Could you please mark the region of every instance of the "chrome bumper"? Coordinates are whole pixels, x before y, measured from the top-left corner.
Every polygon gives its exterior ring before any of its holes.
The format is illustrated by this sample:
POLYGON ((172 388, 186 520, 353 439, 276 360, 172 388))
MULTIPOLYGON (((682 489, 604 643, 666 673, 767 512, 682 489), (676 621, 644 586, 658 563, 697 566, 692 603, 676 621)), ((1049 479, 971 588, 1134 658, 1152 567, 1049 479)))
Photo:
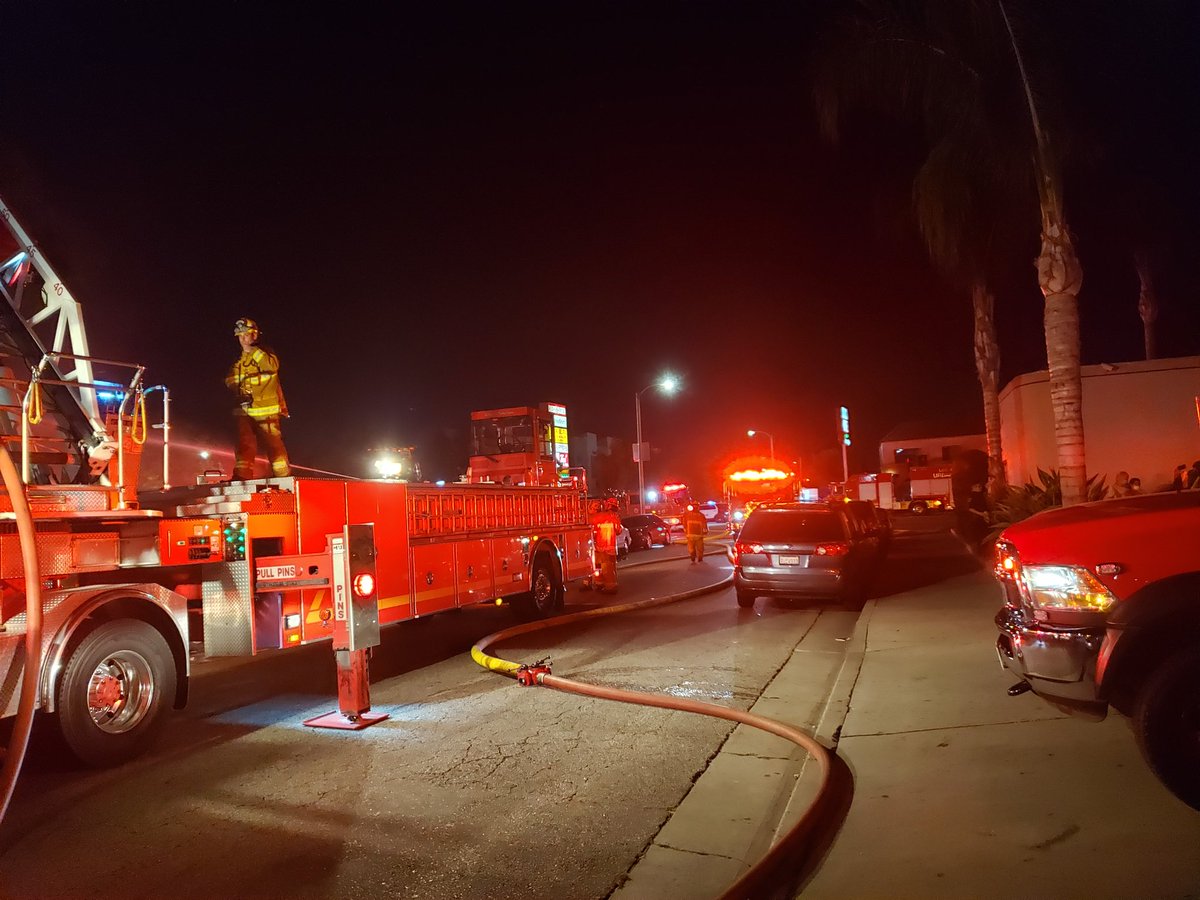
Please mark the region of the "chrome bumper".
POLYGON ((1040 697, 1067 712, 1089 718, 1103 718, 1107 710, 1107 701, 1101 697, 1096 680, 1096 663, 1105 635, 1105 628, 1079 629, 1049 628, 1029 622, 1021 609, 1006 604, 994 619, 1000 631, 995 649, 1002 666, 1030 686, 1040 697))

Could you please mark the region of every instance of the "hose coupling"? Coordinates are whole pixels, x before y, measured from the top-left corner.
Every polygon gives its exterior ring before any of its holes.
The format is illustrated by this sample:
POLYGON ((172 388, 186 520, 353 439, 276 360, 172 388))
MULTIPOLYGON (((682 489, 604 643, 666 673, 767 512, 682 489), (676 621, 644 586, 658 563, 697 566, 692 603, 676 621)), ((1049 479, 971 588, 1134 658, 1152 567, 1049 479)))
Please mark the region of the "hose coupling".
POLYGON ((516 673, 516 680, 520 686, 536 686, 539 682, 539 676, 552 674, 550 666, 550 658, 546 657, 532 664, 520 666, 516 673))

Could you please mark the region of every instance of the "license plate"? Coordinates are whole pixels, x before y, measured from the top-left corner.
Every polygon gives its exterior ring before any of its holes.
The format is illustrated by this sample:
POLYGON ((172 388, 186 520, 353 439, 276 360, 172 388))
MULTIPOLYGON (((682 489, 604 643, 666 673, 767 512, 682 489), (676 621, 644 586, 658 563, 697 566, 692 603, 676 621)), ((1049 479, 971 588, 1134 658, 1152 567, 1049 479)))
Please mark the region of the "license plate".
POLYGON ((801 561, 800 555, 782 555, 778 557, 780 565, 799 565, 801 561))

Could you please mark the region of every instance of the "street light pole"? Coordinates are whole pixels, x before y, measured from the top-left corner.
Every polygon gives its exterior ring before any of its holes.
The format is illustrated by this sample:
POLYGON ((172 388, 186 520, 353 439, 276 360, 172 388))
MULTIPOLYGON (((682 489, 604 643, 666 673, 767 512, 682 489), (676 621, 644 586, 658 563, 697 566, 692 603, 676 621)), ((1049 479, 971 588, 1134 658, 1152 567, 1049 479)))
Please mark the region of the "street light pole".
POLYGON ((638 514, 644 514, 645 491, 644 480, 644 451, 642 431, 641 405, 640 401, 641 393, 646 390, 635 392, 636 427, 637 437, 638 483, 638 514))
POLYGON ((635 392, 635 403, 637 442, 638 481, 638 508, 639 514, 644 513, 645 494, 644 473, 644 465, 645 447, 643 442, 642 427, 641 404, 640 399, 642 394, 655 387, 667 394, 672 394, 680 387, 679 380, 675 375, 665 374, 659 380, 648 385, 639 391, 635 392))
POLYGON ((771 459, 774 460, 775 456, 773 442, 773 434, 753 429, 747 430, 747 436, 752 437, 758 434, 761 434, 767 436, 769 440, 769 450, 771 459))

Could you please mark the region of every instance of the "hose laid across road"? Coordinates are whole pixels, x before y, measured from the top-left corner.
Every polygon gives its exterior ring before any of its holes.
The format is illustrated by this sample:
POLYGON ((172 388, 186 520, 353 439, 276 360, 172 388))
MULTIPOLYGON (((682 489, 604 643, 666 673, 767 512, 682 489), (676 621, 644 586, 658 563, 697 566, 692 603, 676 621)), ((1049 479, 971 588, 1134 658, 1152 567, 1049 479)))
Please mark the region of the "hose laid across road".
POLYGON ((514 637, 595 618, 657 607, 710 593, 732 584, 731 574, 715 584, 672 595, 582 611, 550 619, 527 623, 501 630, 483 638, 472 647, 471 656, 481 667, 517 679, 524 684, 537 684, 584 696, 693 713, 729 720, 765 731, 790 741, 802 748, 819 764, 820 780, 815 798, 798 822, 753 866, 721 895, 721 900, 741 900, 762 895, 783 863, 804 847, 831 795, 833 761, 829 750, 809 735, 782 722, 748 712, 711 703, 660 694, 597 686, 553 675, 547 666, 538 663, 528 666, 491 655, 487 651, 494 644, 514 637))
POLYGON ((39 675, 41 670, 42 615, 41 584, 34 527, 23 483, 7 448, 0 444, 0 476, 10 500, 18 530, 25 579, 26 611, 24 657, 20 674, 21 688, 16 719, 7 749, 3 753, 3 765, 0 769, 0 824, 5 818, 26 753, 37 703, 39 675))

